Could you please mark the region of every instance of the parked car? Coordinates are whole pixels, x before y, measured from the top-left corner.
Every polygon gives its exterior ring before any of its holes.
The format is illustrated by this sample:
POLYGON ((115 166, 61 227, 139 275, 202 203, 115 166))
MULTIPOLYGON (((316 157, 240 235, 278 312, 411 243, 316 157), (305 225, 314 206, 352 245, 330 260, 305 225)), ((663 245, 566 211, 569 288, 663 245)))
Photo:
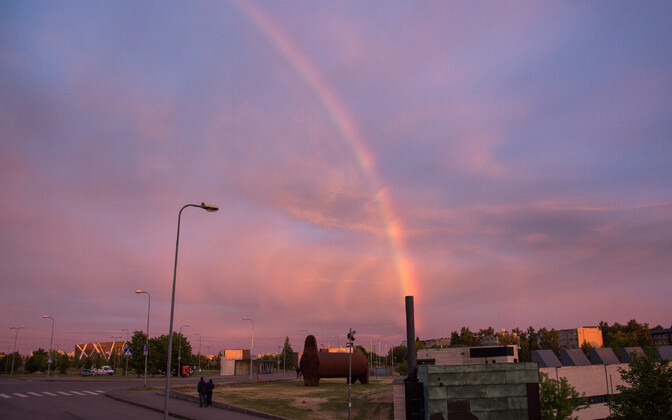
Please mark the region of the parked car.
POLYGON ((96 369, 94 369, 95 374, 98 375, 107 375, 111 376, 115 374, 114 373, 113 369, 109 366, 103 366, 103 367, 96 369))
POLYGON ((95 376, 95 374, 93 370, 85 368, 84 368, 80 370, 79 375, 82 376, 95 376))

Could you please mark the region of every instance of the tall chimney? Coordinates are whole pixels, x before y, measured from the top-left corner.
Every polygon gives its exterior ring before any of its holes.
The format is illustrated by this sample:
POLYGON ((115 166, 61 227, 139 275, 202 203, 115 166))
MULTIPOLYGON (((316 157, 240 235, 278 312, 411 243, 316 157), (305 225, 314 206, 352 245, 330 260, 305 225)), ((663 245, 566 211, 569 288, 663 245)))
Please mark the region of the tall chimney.
POLYGON ((407 340, 407 355, 408 373, 405 382, 417 382, 417 361, 415 345, 414 309, 414 300, 413 296, 405 296, 406 316, 407 340))

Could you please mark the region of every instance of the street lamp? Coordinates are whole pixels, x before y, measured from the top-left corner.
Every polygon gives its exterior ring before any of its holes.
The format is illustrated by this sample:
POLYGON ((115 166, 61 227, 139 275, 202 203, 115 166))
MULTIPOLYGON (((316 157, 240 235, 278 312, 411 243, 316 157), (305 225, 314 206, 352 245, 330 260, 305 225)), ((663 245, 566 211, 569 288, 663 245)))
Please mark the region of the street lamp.
POLYGON ((176 276, 178 257, 180 224, 182 211, 188 207, 199 207, 209 212, 215 212, 219 210, 218 206, 203 202, 199 205, 195 204, 188 204, 183 206, 178 213, 178 218, 175 255, 174 270, 172 289, 171 308, 168 338, 166 381, 165 389, 164 412, 164 419, 168 420, 168 411, 169 389, 171 370, 171 364, 173 333, 174 306, 175 302, 176 276))
POLYGON ((252 337, 250 355, 250 380, 252 377, 252 371, 253 357, 253 353, 254 333, 254 320, 248 317, 243 317, 242 320, 248 320, 252 322, 252 337))
POLYGON ((148 343, 149 335, 149 321, 151 302, 151 296, 149 292, 142 290, 136 290, 135 293, 140 294, 144 293, 148 295, 148 308, 147 317, 146 342, 145 347, 143 351, 145 357, 144 372, 144 387, 148 386, 147 385, 147 371, 148 359, 149 347, 148 343))
POLYGON ((340 336, 334 335, 335 336, 331 336, 331 338, 337 338, 338 347, 340 350, 340 336))
POLYGON ((185 324, 185 325, 180 326, 179 333, 178 354, 178 370, 177 372, 178 376, 181 376, 181 342, 183 341, 183 337, 181 332, 183 327, 187 327, 191 326, 189 324, 185 324))
POLYGON ((201 372, 201 347, 202 337, 200 333, 195 333, 195 335, 199 336, 199 340, 198 357, 198 363, 199 375, 201 372))
MULTIPOLYGON (((124 332, 125 330, 126 334, 126 339, 124 347, 126 347, 125 348, 129 346, 128 340, 129 338, 129 330, 127 329, 123 329, 120 331, 124 332)), ((128 364, 129 357, 125 357, 126 361, 125 366, 125 371, 124 376, 127 376, 128 364)))
POLYGON ((50 316, 45 315, 44 314, 43 319, 51 319, 52 323, 51 335, 49 348, 48 367, 48 378, 50 375, 50 367, 52 363, 53 354, 52 349, 53 338, 54 324, 54 318, 50 316))
POLYGON ((8 328, 16 330, 15 333, 14 347, 14 351, 12 354, 12 362, 10 376, 13 376, 13 374, 14 360, 16 352, 16 347, 19 329, 25 329, 26 327, 27 326, 22 326, 20 327, 10 327, 8 328))

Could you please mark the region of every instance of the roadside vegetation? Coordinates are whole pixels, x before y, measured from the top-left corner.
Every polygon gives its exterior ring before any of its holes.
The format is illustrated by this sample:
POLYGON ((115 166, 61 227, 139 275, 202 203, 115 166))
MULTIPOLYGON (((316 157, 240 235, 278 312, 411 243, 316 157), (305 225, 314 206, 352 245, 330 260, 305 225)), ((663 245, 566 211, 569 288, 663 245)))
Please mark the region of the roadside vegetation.
MULTIPOLYGON (((345 379, 321 379, 319 387, 305 387, 302 380, 273 383, 260 383, 248 386, 217 386, 213 394, 213 401, 220 402, 298 420, 305 420, 318 418, 326 420, 346 418, 348 413, 348 386, 345 379)), ((392 379, 372 379, 369 384, 363 385, 357 382, 352 385, 352 406, 351 413, 353 419, 393 419, 393 402, 392 379)), ((198 396, 194 387, 180 390, 191 395, 198 396)))

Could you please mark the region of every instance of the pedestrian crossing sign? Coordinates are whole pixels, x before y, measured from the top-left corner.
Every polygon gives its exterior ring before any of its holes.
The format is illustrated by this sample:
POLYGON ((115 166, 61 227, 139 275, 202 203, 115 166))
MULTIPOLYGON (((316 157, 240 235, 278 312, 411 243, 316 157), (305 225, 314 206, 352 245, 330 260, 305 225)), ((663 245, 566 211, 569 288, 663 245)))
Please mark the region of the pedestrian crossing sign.
POLYGON ((132 348, 128 347, 126 348, 124 348, 123 356, 126 357, 132 357, 132 348))

